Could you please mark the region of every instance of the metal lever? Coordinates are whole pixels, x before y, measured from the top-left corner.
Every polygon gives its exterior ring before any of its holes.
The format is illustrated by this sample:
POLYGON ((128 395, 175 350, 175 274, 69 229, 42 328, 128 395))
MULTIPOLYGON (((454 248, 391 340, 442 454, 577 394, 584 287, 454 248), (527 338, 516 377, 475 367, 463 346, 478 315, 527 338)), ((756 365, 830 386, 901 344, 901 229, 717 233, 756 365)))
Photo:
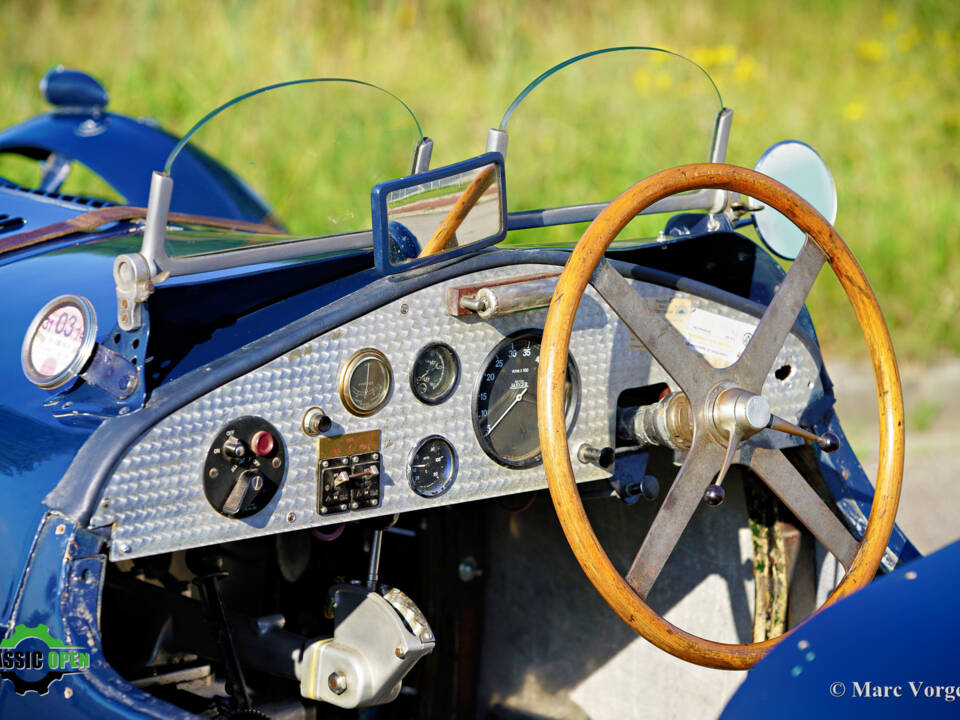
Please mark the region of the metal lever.
POLYGON ((721 504, 725 498, 725 491, 722 487, 722 483, 731 466, 733 457, 741 439, 739 430, 735 429, 730 433, 730 438, 723 462, 715 482, 709 486, 704 493, 704 500, 708 505, 717 506, 721 504))
POLYGON ((822 435, 818 435, 791 423, 775 415, 771 415, 771 419, 767 426, 768 428, 810 440, 816 443, 820 448, 826 452, 831 453, 837 450, 840 445, 839 437, 830 431, 822 435))

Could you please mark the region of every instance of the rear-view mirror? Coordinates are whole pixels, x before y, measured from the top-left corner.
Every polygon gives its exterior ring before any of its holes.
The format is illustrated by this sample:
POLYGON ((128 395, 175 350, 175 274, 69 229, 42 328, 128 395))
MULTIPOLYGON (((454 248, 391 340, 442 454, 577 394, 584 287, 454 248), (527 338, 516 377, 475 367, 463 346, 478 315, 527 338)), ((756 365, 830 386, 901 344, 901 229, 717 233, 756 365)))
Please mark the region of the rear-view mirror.
POLYGON ((506 235, 506 202, 502 155, 493 151, 460 163, 376 185, 371 193, 371 205, 375 260, 378 270, 386 274, 400 272, 444 259, 452 259, 501 241, 506 235))
MULTIPOLYGON (((772 146, 764 153, 755 165, 755 169, 785 185, 805 199, 832 224, 836 220, 837 208, 837 193, 833 177, 820 155, 810 145, 797 141, 783 141, 772 146)), ((771 208, 764 208, 753 213, 758 235, 770 250, 781 257, 792 260, 797 256, 805 240, 804 233, 783 215, 771 208)))

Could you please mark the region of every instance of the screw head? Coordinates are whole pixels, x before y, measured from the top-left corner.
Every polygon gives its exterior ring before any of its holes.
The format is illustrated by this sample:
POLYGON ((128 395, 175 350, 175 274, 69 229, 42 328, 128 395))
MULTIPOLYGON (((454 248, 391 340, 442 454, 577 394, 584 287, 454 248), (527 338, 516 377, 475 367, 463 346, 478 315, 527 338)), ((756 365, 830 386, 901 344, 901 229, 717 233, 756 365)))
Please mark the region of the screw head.
POLYGON ((335 695, 340 695, 347 690, 347 679, 345 674, 340 671, 335 671, 328 676, 328 687, 335 695))
POLYGON ((279 457, 275 457, 271 462, 271 466, 276 469, 280 468, 281 464, 280 458, 279 457))
POLYGON ((211 467, 208 472, 208 476, 213 479, 213 478, 217 478, 219 475, 219 470, 215 467, 211 467))

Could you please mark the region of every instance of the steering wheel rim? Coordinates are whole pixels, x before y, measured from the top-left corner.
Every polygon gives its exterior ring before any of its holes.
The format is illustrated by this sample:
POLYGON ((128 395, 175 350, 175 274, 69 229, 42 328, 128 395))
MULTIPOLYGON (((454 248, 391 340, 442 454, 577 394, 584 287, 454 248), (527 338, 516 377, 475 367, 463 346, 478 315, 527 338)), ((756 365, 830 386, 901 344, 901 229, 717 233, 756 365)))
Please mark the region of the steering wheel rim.
MULTIPOLYGON (((650 608, 641 596, 614 567, 592 529, 575 485, 564 421, 563 380, 574 318, 588 281, 626 322, 655 358, 686 392, 685 384, 698 387, 696 375, 711 367, 704 363, 688 372, 667 367, 661 359, 678 354, 684 338, 664 320, 653 313, 634 292, 643 307, 620 307, 622 299, 613 300, 617 282, 630 287, 602 258, 611 242, 629 221, 650 204, 676 193, 705 188, 739 192, 778 210, 808 235, 804 248, 777 292, 739 361, 728 368, 712 369, 711 381, 726 376, 743 386, 757 386, 757 368, 769 359, 763 374, 765 378, 823 263, 829 263, 849 298, 866 340, 876 383, 880 424, 879 468, 874 499, 863 538, 848 565, 846 575, 818 611, 869 583, 878 569, 894 525, 902 478, 904 447, 902 389, 891 339, 875 296, 857 260, 829 222, 789 188, 755 171, 727 164, 707 163, 670 168, 639 182, 615 199, 590 225, 574 249, 558 281, 544 328, 538 377, 538 419, 542 454, 551 498, 569 544, 587 577, 615 612, 638 633, 663 650, 692 663, 722 669, 749 669, 797 628, 767 641, 744 644, 722 643, 698 637, 677 627, 650 608), (769 344, 776 343, 772 357, 756 357, 770 352, 769 344), (631 323, 646 330, 643 338, 631 323)), ((774 492, 807 492, 794 483, 788 490, 781 481, 774 492)), ((688 462, 684 463, 669 493, 678 487, 688 462)), ((670 502, 669 494, 657 515, 658 519, 670 502)), ((693 443, 697 443, 696 419, 693 443)), ((750 391, 760 394, 760 385, 750 391)), ((689 356, 701 357, 690 349, 689 356)))

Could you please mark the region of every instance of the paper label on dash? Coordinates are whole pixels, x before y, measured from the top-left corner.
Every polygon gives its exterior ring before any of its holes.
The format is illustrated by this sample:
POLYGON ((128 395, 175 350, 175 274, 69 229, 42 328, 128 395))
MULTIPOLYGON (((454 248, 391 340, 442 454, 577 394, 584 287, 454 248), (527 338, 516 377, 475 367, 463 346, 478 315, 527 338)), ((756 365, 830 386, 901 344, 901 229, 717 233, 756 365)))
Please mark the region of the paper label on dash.
MULTIPOLYGON (((713 367, 727 367, 739 358, 755 329, 755 325, 705 310, 691 307, 691 298, 648 297, 644 300, 654 310, 665 317, 684 337, 689 345, 696 349, 713 367)), ((629 343, 629 350, 646 351, 645 347, 632 334, 629 343)))
POLYGON ((740 356, 753 334, 756 325, 697 308, 689 314, 685 331, 681 330, 687 340, 713 367, 725 367, 735 362, 740 356))

